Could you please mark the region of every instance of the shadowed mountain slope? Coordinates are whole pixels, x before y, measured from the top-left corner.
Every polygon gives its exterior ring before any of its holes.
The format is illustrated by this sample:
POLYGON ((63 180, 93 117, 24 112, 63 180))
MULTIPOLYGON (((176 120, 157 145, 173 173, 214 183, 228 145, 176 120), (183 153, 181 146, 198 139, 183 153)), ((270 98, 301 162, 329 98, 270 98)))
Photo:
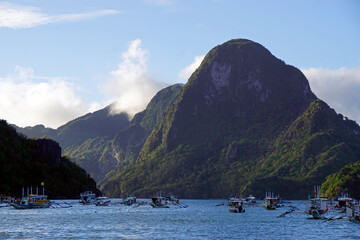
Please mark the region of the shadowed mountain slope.
POLYGON ((235 39, 213 48, 206 56, 198 69, 193 73, 178 99, 169 109, 159 125, 147 139, 136 162, 130 165, 101 187, 107 194, 124 195, 132 193, 141 196, 149 196, 160 190, 177 193, 180 197, 197 198, 222 198, 234 194, 254 194, 261 197, 266 188, 272 188, 284 197, 302 199, 311 191, 312 184, 320 184, 329 173, 336 172, 347 163, 356 162, 359 158, 360 140, 353 126, 349 125, 344 119, 313 94, 306 78, 297 68, 288 65, 275 57, 265 48, 259 44, 245 39, 235 39))

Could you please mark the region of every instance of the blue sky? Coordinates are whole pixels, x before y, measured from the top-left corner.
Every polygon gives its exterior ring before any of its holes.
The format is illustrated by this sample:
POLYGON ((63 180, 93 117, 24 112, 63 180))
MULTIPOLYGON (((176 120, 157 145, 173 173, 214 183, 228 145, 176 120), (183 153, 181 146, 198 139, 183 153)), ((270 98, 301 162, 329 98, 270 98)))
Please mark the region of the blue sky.
POLYGON ((185 83, 190 74, 198 65, 205 54, 215 46, 233 38, 247 38, 262 44, 276 56, 284 61, 301 69, 308 78, 313 92, 338 111, 360 123, 360 2, 347 0, 285 1, 198 0, 119 0, 115 1, 77 0, 68 1, 42 0, 29 0, 25 1, 0 1, 0 117, 21 126, 40 124, 52 127, 57 127, 85 113, 99 109, 114 101, 118 102, 116 111, 128 111, 131 115, 143 109, 154 94, 161 88, 178 82, 185 83))

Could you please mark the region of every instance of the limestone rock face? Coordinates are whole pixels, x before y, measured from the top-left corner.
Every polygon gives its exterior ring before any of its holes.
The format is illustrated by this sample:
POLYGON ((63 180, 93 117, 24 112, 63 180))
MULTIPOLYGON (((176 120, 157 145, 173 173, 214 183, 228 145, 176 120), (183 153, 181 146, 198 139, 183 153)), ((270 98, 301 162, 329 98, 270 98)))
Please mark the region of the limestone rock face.
POLYGON ((45 157, 49 159, 54 166, 58 166, 60 165, 61 157, 61 149, 58 143, 52 140, 48 139, 40 139, 36 140, 36 148, 39 153, 45 157))

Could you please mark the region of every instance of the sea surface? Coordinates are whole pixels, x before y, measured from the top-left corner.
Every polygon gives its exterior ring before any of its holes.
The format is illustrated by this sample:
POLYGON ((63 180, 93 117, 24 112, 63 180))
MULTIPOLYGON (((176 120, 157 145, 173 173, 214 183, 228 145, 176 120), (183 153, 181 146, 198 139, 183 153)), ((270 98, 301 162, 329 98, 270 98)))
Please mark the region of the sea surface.
MULTIPOLYGON (((266 210, 258 206, 245 206, 245 213, 230 213, 226 206, 216 206, 227 202, 223 200, 180 200, 189 206, 184 208, 155 209, 148 205, 136 207, 120 205, 120 199, 112 199, 112 205, 105 207, 100 207, 93 205, 80 205, 77 200, 61 200, 54 201, 60 204, 66 202, 71 204, 72 208, 59 208, 16 210, 11 207, 0 207, 0 239, 307 239, 360 239, 360 224, 351 222, 345 219, 333 220, 317 220, 309 219, 303 212, 305 208, 305 201, 295 201, 290 204, 300 209, 281 218, 276 218, 290 208, 285 207, 274 210, 266 210)), ((328 217, 338 217, 343 214, 332 212, 328 217)), ((150 201, 145 199, 141 201, 150 201)))

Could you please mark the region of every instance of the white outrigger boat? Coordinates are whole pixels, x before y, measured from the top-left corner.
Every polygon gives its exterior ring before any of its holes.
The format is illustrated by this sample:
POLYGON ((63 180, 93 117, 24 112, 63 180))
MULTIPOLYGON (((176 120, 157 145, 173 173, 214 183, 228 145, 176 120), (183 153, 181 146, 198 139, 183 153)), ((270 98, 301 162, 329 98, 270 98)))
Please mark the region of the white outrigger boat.
POLYGON ((348 202, 346 206, 346 214, 347 216, 350 221, 360 222, 360 205, 357 203, 352 203, 348 202))
POLYGON ((167 202, 165 197, 163 196, 156 196, 158 197, 153 197, 151 198, 152 202, 149 204, 154 208, 169 208, 169 203, 167 202))
POLYGON ((328 212, 327 199, 321 197, 320 187, 318 186, 314 186, 313 192, 314 196, 315 197, 309 200, 311 201, 307 203, 305 213, 311 216, 311 218, 316 219, 320 219, 324 218, 324 215, 328 212))
POLYGON ((256 199, 253 195, 249 195, 245 200, 247 204, 256 204, 256 199))
POLYGON ((27 196, 24 196, 24 189, 23 187, 22 193, 22 197, 20 201, 21 202, 13 202, 8 204, 16 209, 32 209, 45 208, 49 208, 50 206, 50 200, 47 199, 48 195, 44 195, 44 187, 43 189, 43 193, 42 195, 38 195, 38 188, 36 194, 32 194, 32 187, 29 195, 29 188, 27 192, 28 192, 27 196))
POLYGON ((228 208, 229 212, 237 213, 241 213, 245 212, 245 209, 243 207, 243 200, 238 198, 230 198, 228 202, 228 208))
POLYGON ((345 212, 347 204, 348 205, 352 205, 353 201, 353 199, 349 196, 350 195, 346 193, 342 193, 340 197, 337 198, 338 204, 335 205, 335 209, 337 209, 341 211, 341 212, 345 212))
POLYGON ((96 194, 91 191, 85 191, 84 193, 80 193, 80 200, 79 202, 85 205, 94 204, 96 199, 96 194))
POLYGON ((264 199, 264 203, 261 206, 268 210, 275 210, 278 206, 278 197, 275 197, 274 195, 274 191, 273 193, 270 189, 270 191, 266 191, 266 195, 264 199))
POLYGON ((123 204, 127 206, 130 206, 136 203, 136 197, 132 196, 134 197, 126 197, 128 198, 124 199, 123 204))
POLYGON ((97 197, 94 202, 95 205, 98 206, 108 206, 110 203, 110 199, 107 197, 103 196, 101 197, 97 197))
POLYGON ((175 198, 174 195, 171 194, 166 196, 162 196, 160 191, 160 195, 155 197, 153 197, 151 198, 152 202, 150 204, 152 207, 157 208, 170 208, 170 206, 176 206, 174 207, 185 208, 189 206, 180 202, 179 199, 175 198))

